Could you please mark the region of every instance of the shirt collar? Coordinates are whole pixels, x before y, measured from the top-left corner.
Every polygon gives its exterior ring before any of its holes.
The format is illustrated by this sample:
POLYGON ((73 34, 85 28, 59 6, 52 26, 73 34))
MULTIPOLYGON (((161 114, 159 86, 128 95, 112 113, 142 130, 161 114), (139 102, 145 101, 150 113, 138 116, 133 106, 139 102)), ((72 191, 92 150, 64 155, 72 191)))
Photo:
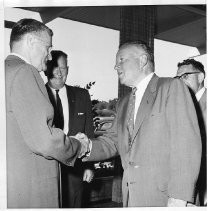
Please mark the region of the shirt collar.
POLYGON ((31 65, 32 65, 26 58, 21 55, 17 53, 11 53, 8 55, 13 55, 18 57, 27 63, 31 65))
POLYGON ((196 98, 198 102, 200 100, 202 96, 205 91, 205 87, 201 88, 196 94, 196 98))
MULTIPOLYGON (((60 89, 59 90, 59 94, 60 94, 66 91, 66 86, 65 85, 60 89)), ((55 93, 57 89, 52 88, 49 84, 48 82, 48 85, 53 92, 55 95, 55 93)))
POLYGON ((144 92, 153 75, 154 75, 154 72, 151 73, 144 78, 143 80, 138 83, 137 88, 137 92, 144 92))

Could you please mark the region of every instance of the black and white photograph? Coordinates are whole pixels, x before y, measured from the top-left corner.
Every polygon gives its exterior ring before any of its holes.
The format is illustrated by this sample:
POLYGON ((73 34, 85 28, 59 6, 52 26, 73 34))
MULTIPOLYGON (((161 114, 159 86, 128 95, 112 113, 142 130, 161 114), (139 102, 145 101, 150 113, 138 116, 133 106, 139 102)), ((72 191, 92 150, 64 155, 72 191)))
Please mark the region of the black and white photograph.
POLYGON ((29 209, 58 208, 62 209, 103 208, 124 208, 159 209, 169 207, 179 210, 191 208, 197 210, 207 210, 207 39, 207 0, 164 0, 160 1, 148 0, 97 1, 93 0, 39 0, 35 1, 19 0, 4 0, 0 3, 1 35, 1 116, 1 142, 0 209, 29 209))

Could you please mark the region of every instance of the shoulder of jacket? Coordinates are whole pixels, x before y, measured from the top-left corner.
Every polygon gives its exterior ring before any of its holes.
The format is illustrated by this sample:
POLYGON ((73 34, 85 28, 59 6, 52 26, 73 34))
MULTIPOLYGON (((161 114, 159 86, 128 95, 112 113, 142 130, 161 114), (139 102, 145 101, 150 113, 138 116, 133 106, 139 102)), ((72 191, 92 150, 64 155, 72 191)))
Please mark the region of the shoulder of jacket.
POLYGON ((158 87, 164 87, 166 90, 167 86, 169 88, 172 86, 178 86, 176 85, 181 86, 179 85, 184 84, 181 80, 177 78, 167 77, 160 77, 158 81, 158 87))
POLYGON ((166 85, 171 83, 174 79, 175 78, 167 77, 159 77, 158 82, 159 85, 166 85))
POLYGON ((72 91, 77 94, 88 94, 89 93, 88 90, 84 89, 85 88, 75 87, 77 86, 66 85, 66 87, 67 89, 72 91))

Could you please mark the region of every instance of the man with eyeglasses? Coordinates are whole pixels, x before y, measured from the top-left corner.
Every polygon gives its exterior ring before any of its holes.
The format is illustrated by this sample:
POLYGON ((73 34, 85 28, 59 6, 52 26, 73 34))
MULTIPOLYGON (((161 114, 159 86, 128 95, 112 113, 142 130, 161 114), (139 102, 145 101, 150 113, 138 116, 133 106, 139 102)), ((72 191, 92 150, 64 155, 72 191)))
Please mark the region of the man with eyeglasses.
MULTIPOLYGON (((93 138, 94 136, 93 122, 92 111, 92 106, 89 94, 87 90, 77 87, 70 86, 66 84, 68 73, 67 54, 62 51, 57 50, 53 50, 51 53, 52 59, 47 62, 47 71, 44 72, 48 79, 46 86, 51 102, 54 108, 54 125, 59 128, 63 130, 65 134, 69 135, 75 135, 79 132, 82 132, 93 138), (60 99, 60 111, 58 107, 59 106, 58 99, 60 99)), ((83 180, 89 183, 92 181, 94 174, 92 165, 87 163, 82 163, 80 159, 77 159, 73 167, 61 165, 62 191, 62 208, 80 208, 85 205, 81 201, 85 201, 85 197, 82 197, 84 185, 83 180)))
POLYGON ((202 156, 200 172, 198 181, 197 186, 197 188, 199 199, 197 198, 196 203, 196 205, 205 206, 207 205, 207 162, 206 157, 207 153, 206 144, 206 115, 207 109, 206 105, 207 91, 205 87, 204 86, 205 72, 204 67, 202 63, 193 59, 187 59, 180 63, 178 63, 177 77, 181 79, 188 86, 192 96, 195 106, 198 118, 201 135, 202 141, 202 156))
POLYGON ((69 166, 73 166, 77 157, 82 155, 88 150, 87 145, 81 143, 77 140, 64 134, 62 130, 53 126, 54 111, 50 101, 48 95, 44 82, 39 73, 47 69, 46 61, 51 60, 50 52, 52 45, 52 40, 53 32, 49 28, 39 21, 32 19, 22 19, 13 26, 10 38, 10 45, 11 53, 6 59, 5 64, 6 86, 6 115, 7 131, 6 135, 7 141, 6 151, 7 155, 7 204, 8 208, 54 208, 59 207, 59 170, 58 161, 69 166))

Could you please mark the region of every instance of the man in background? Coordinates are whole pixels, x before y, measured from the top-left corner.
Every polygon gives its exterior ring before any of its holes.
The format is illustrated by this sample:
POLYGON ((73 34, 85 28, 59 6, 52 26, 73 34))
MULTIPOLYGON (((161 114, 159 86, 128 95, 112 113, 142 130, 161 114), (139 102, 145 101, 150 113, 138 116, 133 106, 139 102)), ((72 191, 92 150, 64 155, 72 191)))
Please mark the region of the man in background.
POLYGON ((54 208, 59 207, 59 174, 58 161, 68 166, 73 166, 76 159, 82 151, 86 152, 88 146, 81 145, 79 141, 65 134, 61 129, 53 127, 53 123, 54 111, 49 99, 45 85, 39 73, 47 69, 46 62, 51 59, 52 38, 53 32, 49 28, 39 21, 32 19, 22 19, 13 26, 10 38, 10 45, 11 53, 6 59, 5 64, 6 86, 6 117, 7 129, 6 134, 7 140, 7 204, 8 208, 54 208))
MULTIPOLYGON (((82 132, 93 138, 94 136, 93 124, 92 111, 92 106, 89 94, 87 90, 77 87, 69 86, 65 84, 68 75, 67 54, 62 51, 51 51, 52 60, 48 61, 46 74, 48 79, 48 83, 46 85, 50 100, 54 108, 54 122, 55 126, 63 130, 66 135, 70 136, 75 135, 79 132, 82 132), (61 109, 59 108, 59 101, 61 109)), ((82 163, 81 159, 77 159, 75 163, 74 167, 69 167, 61 164, 62 191, 62 196, 63 202, 62 207, 67 208, 81 208, 82 206, 83 181, 90 182, 92 181, 94 175, 91 164, 86 163, 82 163)))
POLYGON ((129 42, 122 45, 117 53, 115 69, 117 70, 118 76, 121 83, 132 88, 132 92, 120 99, 117 108, 117 114, 113 124, 112 128, 108 129, 107 133, 95 139, 90 140, 83 134, 77 134, 76 138, 90 142, 91 153, 85 160, 92 161, 103 160, 119 154, 121 158, 123 169, 124 169, 122 186, 123 206, 134 207, 144 207, 185 206, 194 200, 194 188, 198 178, 201 156, 201 142, 199 128, 195 108, 187 86, 183 82, 178 79, 168 78, 159 78, 155 73, 154 58, 151 50, 144 42, 129 42))
POLYGON ((193 59, 187 59, 180 63, 178 63, 177 77, 179 78, 188 86, 192 96, 195 106, 198 118, 200 130, 202 141, 202 156, 200 172, 198 181, 197 185, 197 189, 199 197, 199 201, 196 202, 196 206, 197 205, 206 206, 207 204, 207 161, 206 156, 207 158, 206 137, 206 114, 207 110, 206 103, 207 90, 204 86, 205 72, 203 64, 193 59))

